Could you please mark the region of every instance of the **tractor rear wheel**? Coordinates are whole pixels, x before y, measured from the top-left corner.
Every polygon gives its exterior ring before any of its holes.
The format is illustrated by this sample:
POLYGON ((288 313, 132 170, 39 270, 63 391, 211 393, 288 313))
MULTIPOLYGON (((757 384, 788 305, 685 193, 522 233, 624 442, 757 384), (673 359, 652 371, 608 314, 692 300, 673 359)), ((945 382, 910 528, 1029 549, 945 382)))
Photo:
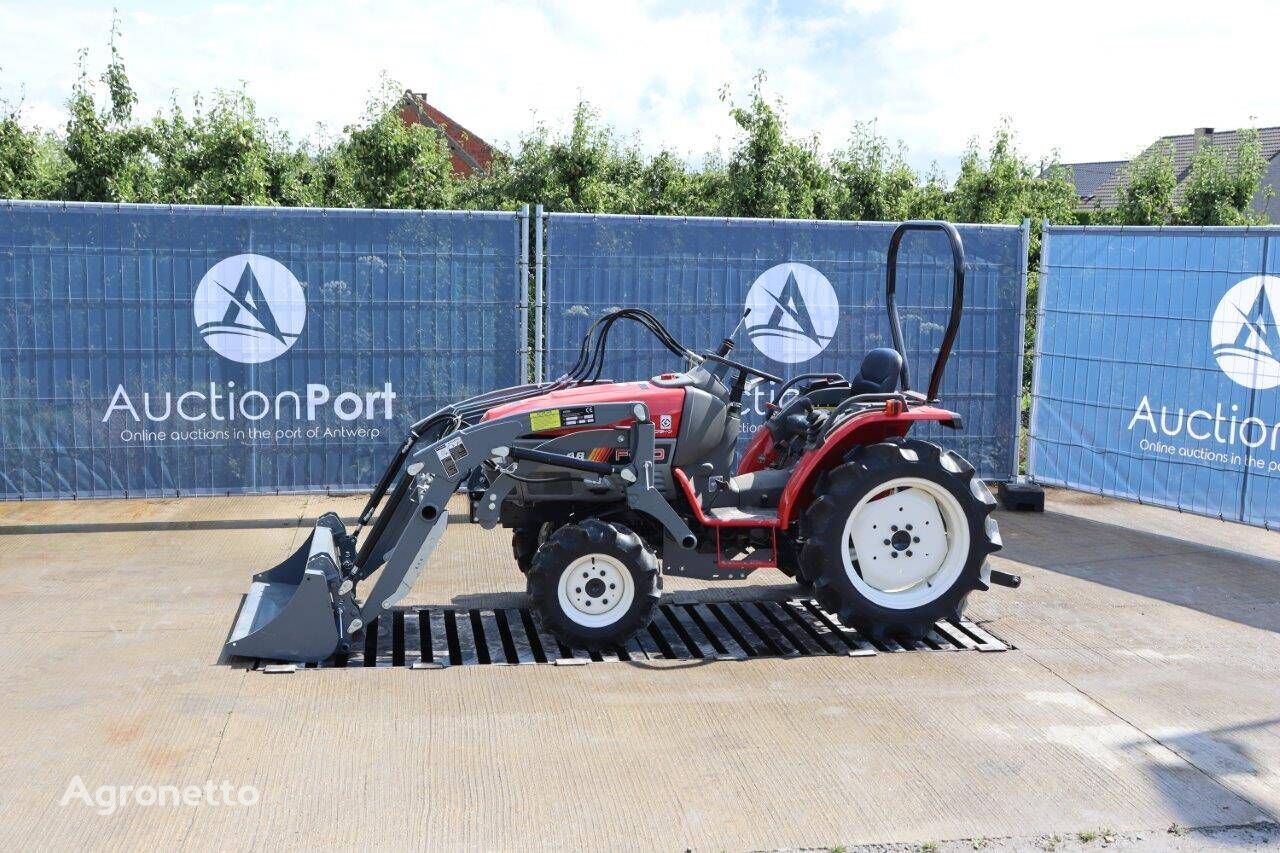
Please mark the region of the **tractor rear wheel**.
POLYGON ((624 525, 589 518, 577 524, 566 525, 553 532, 537 550, 527 577, 527 586, 539 624, 567 646, 596 651, 624 643, 636 632, 648 625, 661 593, 661 584, 658 559, 639 536, 624 525))
POLYGON ((816 598, 846 624, 879 639, 889 636, 921 639, 940 618, 960 619, 971 591, 988 589, 987 556, 1002 547, 997 526, 990 514, 997 503, 972 466, 959 455, 917 439, 892 439, 855 449, 825 477, 805 517, 808 539, 801 552, 802 573, 813 579, 816 598))

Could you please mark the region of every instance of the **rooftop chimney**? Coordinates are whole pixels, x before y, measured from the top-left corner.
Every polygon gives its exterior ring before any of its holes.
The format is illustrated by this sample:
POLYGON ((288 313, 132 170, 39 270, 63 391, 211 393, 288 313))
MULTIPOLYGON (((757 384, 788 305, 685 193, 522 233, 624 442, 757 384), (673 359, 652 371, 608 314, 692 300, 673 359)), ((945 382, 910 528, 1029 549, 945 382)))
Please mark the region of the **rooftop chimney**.
POLYGON ((1212 136, 1214 132, 1214 128, 1210 127, 1199 127, 1194 130, 1194 136, 1198 139, 1203 139, 1207 137, 1212 136))

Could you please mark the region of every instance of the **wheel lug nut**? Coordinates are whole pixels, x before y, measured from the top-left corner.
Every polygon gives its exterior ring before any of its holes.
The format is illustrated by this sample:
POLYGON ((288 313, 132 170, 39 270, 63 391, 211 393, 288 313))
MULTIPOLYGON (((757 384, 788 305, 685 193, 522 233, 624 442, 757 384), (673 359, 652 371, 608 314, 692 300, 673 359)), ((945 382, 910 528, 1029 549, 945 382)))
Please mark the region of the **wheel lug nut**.
POLYGON ((913 537, 913 543, 919 543, 921 539, 917 536, 913 537))
POLYGON ((889 539, 885 539, 883 544, 887 546, 891 545, 891 540, 889 539))
POLYGON ((898 526, 896 525, 891 525, 891 530, 896 532, 898 530, 898 526))
POLYGON ((912 551, 908 550, 907 552, 906 550, 906 556, 908 557, 912 557, 913 555, 912 551))
POLYGON ((907 531, 911 531, 914 527, 910 524, 908 524, 904 527, 907 531))
POLYGON ((898 555, 898 554, 895 550, 894 552, 891 552, 890 557, 896 559, 898 555))

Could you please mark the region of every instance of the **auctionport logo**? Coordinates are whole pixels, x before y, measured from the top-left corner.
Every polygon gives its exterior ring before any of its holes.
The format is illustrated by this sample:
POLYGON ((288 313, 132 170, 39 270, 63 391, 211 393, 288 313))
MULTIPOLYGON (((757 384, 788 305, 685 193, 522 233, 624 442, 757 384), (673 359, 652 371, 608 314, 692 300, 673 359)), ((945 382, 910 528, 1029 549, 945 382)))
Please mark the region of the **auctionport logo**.
MULTIPOLYGON (((1280 459, 1274 456, 1280 449, 1280 422, 1268 422, 1239 403, 1171 406, 1153 402, 1144 394, 1127 423, 1127 430, 1139 434, 1138 449, 1159 456, 1177 457, 1229 467, 1271 472, 1280 471, 1280 459)), ((1268 390, 1280 386, 1280 326, 1274 307, 1280 299, 1280 276, 1253 276, 1237 283, 1222 296, 1213 315, 1210 332, 1213 355, 1224 374, 1239 385, 1256 390, 1268 390)))
POLYGON ((1217 306, 1211 325, 1211 339, 1214 355, 1221 370, 1237 384, 1253 389, 1266 390, 1280 385, 1280 329, 1274 307, 1280 299, 1280 278, 1273 276, 1254 276, 1238 283, 1227 291, 1217 306))
POLYGON ((217 353, 234 362, 253 364, 269 361, 285 353, 299 338, 305 321, 306 307, 304 291, 295 276, 282 264, 271 258, 255 254, 241 254, 224 259, 213 266, 200 281, 195 291, 194 310, 195 322, 204 341, 217 353))
POLYGON ((834 288, 825 276, 813 267, 799 263, 783 263, 768 269, 753 282, 746 299, 748 336, 757 349, 765 356, 775 361, 790 364, 808 361, 821 353, 832 342, 839 319, 839 305, 834 288))
MULTIPOLYGON (((346 427, 346 421, 392 420, 396 394, 390 381, 357 389, 334 391, 324 382, 307 382, 304 388, 266 391, 228 381, 213 380, 178 389, 129 388, 118 382, 100 421, 107 424, 115 416, 123 426, 118 436, 122 442, 312 440, 339 438, 377 438, 383 433, 379 427, 346 427), (328 412, 340 422, 338 426, 302 425, 296 421, 315 422, 328 412)), ((205 343, 221 357, 243 364, 259 364, 281 356, 297 342, 305 323, 307 307, 303 287, 287 267, 272 258, 248 253, 227 257, 210 268, 196 286, 193 308, 195 323, 205 343)))

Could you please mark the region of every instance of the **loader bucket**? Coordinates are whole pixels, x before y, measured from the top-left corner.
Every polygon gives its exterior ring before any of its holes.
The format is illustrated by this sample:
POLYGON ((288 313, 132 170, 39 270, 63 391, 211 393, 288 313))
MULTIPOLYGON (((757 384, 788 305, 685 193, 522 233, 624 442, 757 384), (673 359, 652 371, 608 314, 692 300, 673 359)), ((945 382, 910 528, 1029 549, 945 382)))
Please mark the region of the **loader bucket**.
POLYGON ((338 607, 339 555, 336 538, 345 535, 345 528, 336 513, 326 513, 318 521, 305 542, 285 561, 255 576, 225 647, 226 653, 244 657, 309 662, 324 661, 336 651, 343 639, 338 607))

